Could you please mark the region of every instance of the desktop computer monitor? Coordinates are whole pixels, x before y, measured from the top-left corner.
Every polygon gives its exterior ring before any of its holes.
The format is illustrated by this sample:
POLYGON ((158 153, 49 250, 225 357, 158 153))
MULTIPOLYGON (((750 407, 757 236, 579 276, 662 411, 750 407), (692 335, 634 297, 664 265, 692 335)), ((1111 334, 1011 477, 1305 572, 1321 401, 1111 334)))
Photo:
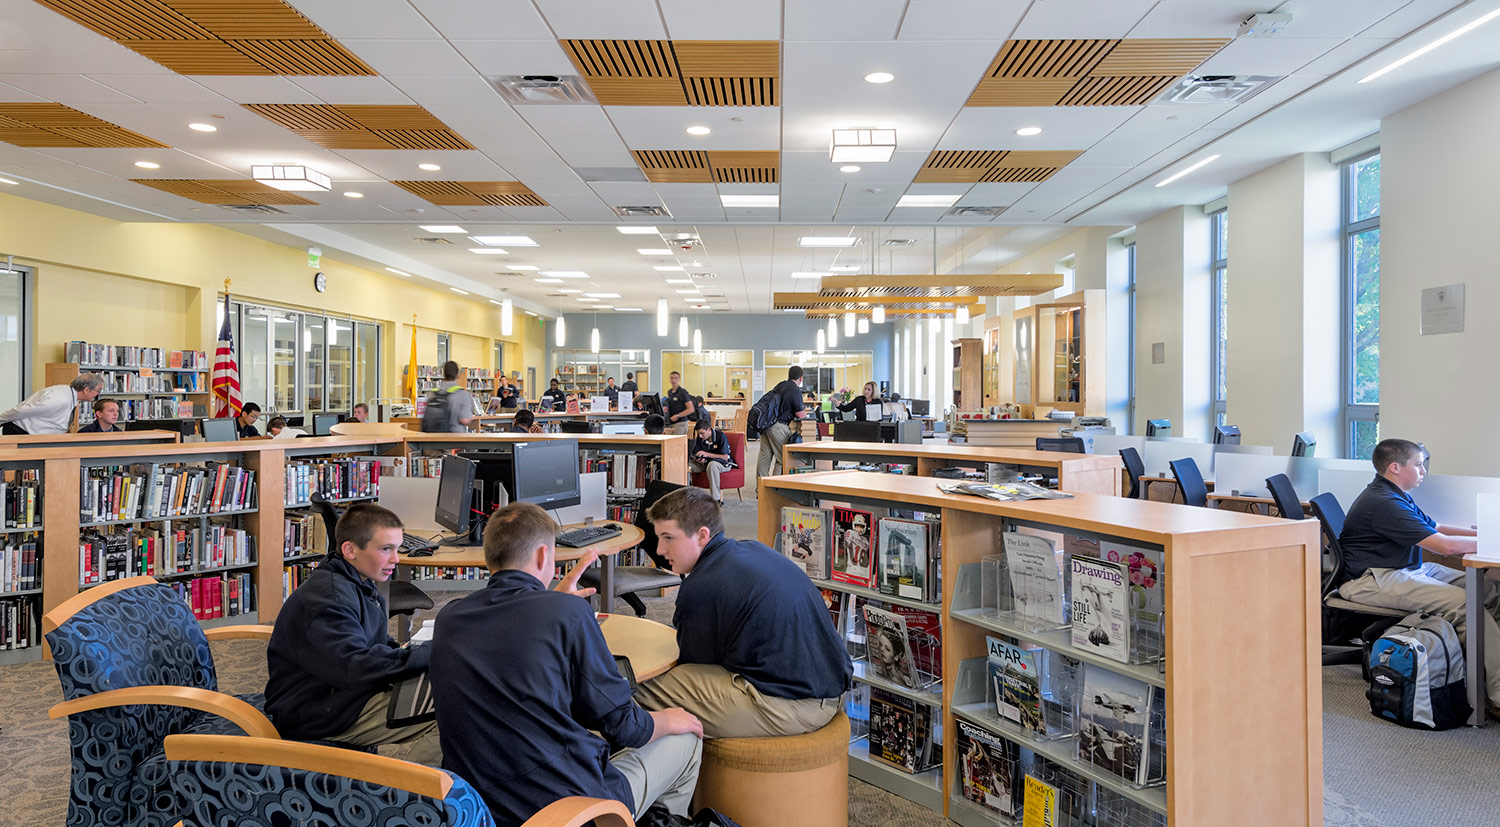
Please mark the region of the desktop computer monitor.
POLYGON ((644 435, 644 424, 640 422, 610 423, 607 422, 601 425, 601 433, 606 434, 629 434, 644 435))
POLYGON ((904 400, 907 404, 912 416, 930 416, 930 400, 911 399, 909 398, 904 400))
POLYGON ((1314 435, 1310 432, 1305 432, 1295 434, 1291 457, 1312 457, 1315 452, 1317 442, 1314 435))
POLYGON ((833 424, 833 437, 835 441, 881 442, 881 423, 865 421, 838 421, 833 424))
POLYGON ((1151 419, 1147 421, 1147 431, 1146 435, 1149 437, 1158 436, 1167 436, 1171 429, 1172 425, 1169 419, 1151 419))
POLYGON ((212 442, 237 441, 239 434, 237 420, 231 416, 223 418, 210 418, 202 420, 202 434, 205 441, 212 442))
POLYGON ((316 436, 330 435, 332 426, 338 424, 340 420, 339 414, 333 413, 326 413, 324 414, 314 414, 312 418, 312 433, 316 436))
POLYGON ((532 502, 547 510, 581 504, 579 476, 579 444, 576 439, 531 441, 513 444, 513 501, 532 502))
POLYGON ((1239 445, 1241 437, 1239 426, 1227 425, 1216 425, 1213 437, 1213 444, 1220 445, 1239 445))
POLYGON ((461 536, 467 535, 471 532, 474 483, 477 463, 454 454, 443 458, 441 474, 433 519, 441 526, 461 536))

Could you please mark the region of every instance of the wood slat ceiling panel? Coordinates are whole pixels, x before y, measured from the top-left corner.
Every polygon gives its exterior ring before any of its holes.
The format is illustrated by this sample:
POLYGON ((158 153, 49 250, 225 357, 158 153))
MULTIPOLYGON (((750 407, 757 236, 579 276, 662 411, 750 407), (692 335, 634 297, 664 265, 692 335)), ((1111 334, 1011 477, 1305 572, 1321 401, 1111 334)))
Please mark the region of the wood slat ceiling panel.
POLYGON ((779 151, 711 151, 707 153, 716 183, 779 183, 779 151))
POLYGON ((1058 102, 1058 106, 1137 106, 1149 103, 1178 79, 1176 75, 1139 77, 1113 76, 1083 78, 1058 102))
POLYGON ((914 183, 974 183, 980 181, 990 168, 1006 156, 1007 150, 941 150, 932 152, 914 179, 914 183))
POLYGON ((275 74, 269 68, 229 44, 217 40, 197 41, 173 41, 121 40, 120 44, 176 72, 186 75, 251 76, 275 74))
POLYGON ((0 140, 17 146, 66 148, 75 147, 108 148, 166 148, 164 144, 62 104, 44 103, 0 103, 0 116, 10 128, 0 128, 0 140))
POLYGON ((711 183, 713 179, 706 152, 698 151, 664 150, 635 150, 631 153, 649 181, 659 183, 711 183))
POLYGON ((385 141, 390 148, 418 150, 473 150, 474 147, 455 133, 445 129, 436 130, 372 130, 372 134, 385 141))
POLYGON ((327 37, 324 32, 301 14, 280 0, 163 0, 163 4, 220 39, 318 39, 327 37))
POLYGON ((822 278, 820 294, 826 297, 858 298, 866 296, 920 296, 933 298, 947 296, 1034 295, 1056 289, 1063 284, 1062 274, 997 274, 879 275, 831 276, 822 278))
POLYGON ((249 104, 246 108, 320 146, 330 149, 413 149, 472 150, 473 146, 422 107, 413 105, 249 104))
POLYGON ((30 128, 0 128, 0 141, 16 146, 25 147, 42 147, 61 148, 80 147, 85 146, 75 140, 58 134, 49 130, 30 128))
POLYGON ((1059 168, 1068 164, 1081 155, 1083 151, 1059 151, 1011 151, 991 165, 995 168, 1018 168, 1055 167, 1059 168))
POLYGON ((494 206, 545 207, 549 204, 537 195, 513 194, 511 195, 483 195, 479 196, 483 203, 494 206))
POLYGON ((0 103, 0 115, 27 126, 39 128, 114 126, 108 122, 62 104, 56 103, 36 102, 38 103, 0 103))
POLYGON ((291 192, 284 192, 252 180, 243 179, 131 179, 136 183, 201 203, 219 206, 236 205, 256 205, 297 206, 316 205, 316 202, 291 192))
POLYGON ((430 181, 391 181, 396 185, 438 206, 548 206, 547 202, 520 182, 430 181))
POLYGON ((589 79, 600 77, 629 78, 677 78, 678 71, 671 41, 659 40, 580 40, 566 39, 559 42, 582 75, 589 79))
POLYGON ((683 84, 689 106, 779 106, 779 83, 776 77, 695 77, 683 77, 683 84))
POLYGON ((53 133, 76 142, 82 146, 94 148, 162 148, 166 145, 129 130, 114 126, 77 128, 63 127, 51 129, 53 133))
POLYGON ((681 81, 677 77, 653 78, 587 77, 586 82, 600 105, 661 106, 687 106, 688 101, 681 81))
POLYGON ((1088 74, 1094 76, 1149 76, 1170 75, 1177 77, 1190 73, 1230 41, 1222 39, 1135 39, 1121 41, 1088 74))
POLYGON ((1039 167, 1035 168, 1013 167, 999 167, 989 171, 978 181, 984 183, 1040 183, 1050 177, 1057 172, 1058 167, 1039 167))
POLYGON ((1052 106, 1076 84, 1075 78, 987 78, 979 84, 966 105, 971 106, 1052 106))
POLYGON ((244 104, 245 108, 285 128, 292 130, 357 130, 363 128, 362 124, 345 113, 338 107, 321 104, 244 104))
POLYGON ((364 128, 373 130, 388 129, 405 129, 422 130, 447 129, 444 124, 421 106, 411 105, 337 105, 335 109, 364 128))
POLYGON ((827 309, 868 310, 876 305, 888 308, 921 309, 935 306, 954 307, 961 305, 974 306, 982 304, 982 298, 978 296, 939 297, 929 300, 903 296, 887 297, 863 297, 852 300, 845 298, 824 296, 818 293, 792 292, 775 292, 773 296, 773 308, 778 309, 827 309))
POLYGON ((388 149, 395 148, 382 136, 372 131, 360 129, 350 130, 292 130, 297 135, 315 144, 328 149, 388 149))
POLYGON ((780 64, 780 43, 776 41, 672 41, 680 73, 685 76, 709 77, 730 76, 779 78, 780 64))
POLYGON ((993 78, 1077 78, 1088 74, 1120 41, 1109 39, 1038 39, 1034 40, 1010 40, 1002 47, 986 76, 993 78))
POLYGON ((157 0, 49 0, 35 0, 39 3, 106 37, 117 40, 204 40, 213 38, 210 33, 157 0))
POLYGON ((270 73, 282 75, 309 76, 363 76, 376 75, 375 71, 339 43, 328 39, 253 39, 225 41, 231 46, 265 67, 270 73))
MULTIPOLYGON (((889 310, 885 311, 886 319, 910 319, 943 318, 955 315, 956 310, 951 308, 930 307, 923 309, 889 310)), ((867 309, 840 310, 812 309, 805 312, 805 318, 840 318, 850 311, 857 317, 868 317, 872 315, 872 311, 867 309)))

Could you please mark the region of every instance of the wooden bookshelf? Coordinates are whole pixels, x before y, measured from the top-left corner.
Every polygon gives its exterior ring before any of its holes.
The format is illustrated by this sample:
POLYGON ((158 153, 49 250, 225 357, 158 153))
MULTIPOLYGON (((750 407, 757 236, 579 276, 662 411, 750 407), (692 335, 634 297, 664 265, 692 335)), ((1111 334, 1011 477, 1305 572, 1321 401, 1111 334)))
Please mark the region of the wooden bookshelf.
MULTIPOLYGON (((46 363, 44 370, 44 386, 68 384, 82 373, 98 373, 106 376, 106 385, 117 382, 124 374, 143 378, 165 377, 172 388, 163 390, 143 391, 102 390, 99 396, 120 400, 122 404, 120 423, 141 419, 186 419, 207 415, 208 410, 210 370, 197 368, 139 367, 82 364, 74 362, 46 363), (170 415, 132 416, 126 408, 132 399, 148 401, 154 399, 169 399, 189 402, 192 406, 192 414, 184 417, 175 403, 170 415), (193 377, 191 384, 199 390, 180 387, 189 375, 193 377)), ((93 419, 91 403, 79 403, 77 419, 79 427, 89 424, 93 419)))
MULTIPOLYGON (((1006 823, 1003 819, 977 814, 955 795, 954 781, 962 758, 954 753, 955 719, 967 720, 1056 763, 1084 780, 1168 819, 1170 825, 1322 825, 1323 793, 1318 525, 1314 520, 1294 521, 1161 503, 1084 494, 1069 499, 1006 503, 942 493, 933 478, 839 470, 760 479, 759 540, 775 545, 783 506, 809 506, 826 499, 866 506, 908 508, 940 515, 942 548, 943 688, 944 761, 933 779, 851 765, 851 773, 969 825, 1006 823), (1078 759, 1071 741, 1034 742, 973 709, 975 663, 986 655, 985 636, 1017 632, 978 616, 978 563, 996 550, 997 532, 1011 525, 1159 549, 1164 553, 1165 659, 1159 667, 1119 663, 1095 656, 1083 668, 1105 668, 1166 689, 1166 783, 1157 787, 1135 788, 1078 759)), ((1059 636, 1019 636, 1026 645, 1069 651, 1059 636)))
POLYGON ((931 477, 936 469, 957 466, 983 469, 987 463, 1001 463, 1020 466, 1023 471, 1038 471, 1058 480, 1058 490, 1120 497, 1122 462, 1118 456, 1079 454, 1022 449, 955 445, 916 445, 908 444, 823 441, 786 444, 784 451, 784 467, 788 470, 811 465, 829 471, 833 462, 850 461, 865 463, 900 463, 915 465, 916 476, 931 477))
MULTIPOLYGON (((983 341, 979 338, 962 338, 953 340, 953 398, 951 402, 956 410, 976 409, 982 405, 983 352, 983 341)), ((940 407, 947 407, 939 400, 940 407)))

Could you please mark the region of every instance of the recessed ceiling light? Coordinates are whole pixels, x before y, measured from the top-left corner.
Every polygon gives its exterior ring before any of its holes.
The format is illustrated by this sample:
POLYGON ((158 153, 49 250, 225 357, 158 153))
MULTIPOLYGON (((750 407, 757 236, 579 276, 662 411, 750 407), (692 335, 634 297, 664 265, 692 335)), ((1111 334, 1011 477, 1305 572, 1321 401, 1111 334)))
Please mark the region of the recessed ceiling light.
POLYGON ((217 131, 217 127, 210 124, 202 123, 189 123, 189 128, 196 131, 207 133, 215 132, 217 131))
POLYGON ((0 178, 0 184, 18 186, 19 182, 6 178, 0 178))
POLYGON ((505 255, 509 254, 507 250, 496 247, 485 247, 481 248, 469 248, 470 253, 485 255, 505 255))
POLYGON ((691 126, 686 129, 687 134, 698 136, 703 136, 711 133, 711 129, 708 127, 699 125, 701 126, 691 126))
POLYGON ((501 301, 493 299, 489 299, 490 303, 503 306, 503 303, 501 301))
POLYGON ((614 307, 613 309, 617 312, 642 312, 644 308, 636 307, 614 307))
POLYGON ((584 279, 589 278, 588 273, 581 271, 549 270, 551 271, 541 271, 542 275, 552 278, 575 279, 584 279))
POLYGON ((1163 187, 1203 167, 1222 156, 1215 154, 1204 159, 1174 174, 1154 185, 1156 187, 1163 187))
POLYGON ((549 284, 559 284, 564 283, 564 279, 548 278, 540 278, 535 280, 536 283, 549 284))
POLYGON ((456 287, 450 287, 449 289, 454 292, 463 295, 469 295, 469 292, 456 287))
POLYGON ((148 169, 157 169, 161 166, 158 163, 146 161, 138 161, 133 164, 139 168, 148 169))
POLYGON ((477 235, 470 236, 471 240, 484 245, 500 246, 498 245, 534 247, 540 245, 528 236, 497 236, 477 235))
POLYGON ((427 171, 440 171, 442 167, 440 165, 433 163, 422 163, 418 165, 419 169, 427 171))
POLYGON ((619 298, 621 294, 614 292, 598 292, 594 293, 585 293, 586 296, 597 299, 610 298, 619 298))
POLYGON ((657 228, 653 226, 617 226, 616 228, 619 233, 629 235, 659 234, 657 228))
POLYGON ((722 206, 733 208, 775 208, 779 206, 779 195, 742 195, 724 194, 720 196, 722 206))
POLYGON ((894 78, 893 74, 886 72, 873 72, 864 76, 864 81, 874 84, 883 84, 891 82, 894 78))
POLYGON ((532 265, 523 265, 515 264, 509 266, 511 270, 520 271, 535 271, 539 270, 539 267, 532 265))
POLYGON ((558 293, 571 294, 577 294, 582 292, 582 289, 566 288, 558 288, 558 293))
POLYGON ((342 194, 348 198, 354 198, 356 199, 364 197, 363 193, 355 191, 347 191, 342 194))
POLYGON ((861 170, 861 166, 849 164, 851 165, 845 165, 840 167, 840 171, 846 173, 853 173, 861 170))
POLYGON ((394 268, 389 267, 385 267, 386 270, 392 273, 405 277, 411 277, 411 274, 394 268))
POLYGON ((831 275, 830 272, 795 271, 790 274, 791 278, 796 279, 816 279, 831 275))
POLYGON ((949 195, 939 194, 935 195, 919 194, 908 194, 902 196, 898 202, 897 207, 950 207, 960 199, 962 194, 949 195))
POLYGON ((640 255, 649 256, 665 256, 672 255, 672 250, 665 248, 638 248, 637 251, 640 255))
POLYGON ((445 234, 463 234, 467 232, 464 228, 454 225, 419 225, 422 230, 427 232, 445 234))
POLYGON ((592 304, 590 308, 597 310, 604 310, 613 309, 613 306, 608 304, 592 304))
POLYGON ((805 309, 797 308, 783 308, 782 312, 789 313, 804 313, 807 311, 805 309))
POLYGON ((1022 136, 1032 136, 1040 134, 1042 131, 1041 127, 1029 126, 1017 129, 1015 134, 1022 136))
POLYGON ((1435 49, 1500 16, 1500 8, 1489 13, 1408 54, 1359 80, 1360 84, 1369 82, 1435 49))
POLYGON ((653 269, 660 272, 682 272, 685 268, 679 265, 657 265, 653 267, 653 269))
POLYGON ((691 279, 665 279, 665 283, 672 284, 691 284, 693 283, 691 279))
POLYGON ((527 310, 522 311, 527 315, 532 317, 536 317, 538 315, 534 312, 527 310))
POLYGON ((837 237, 804 236, 799 238, 799 246, 804 247, 850 247, 858 243, 858 238, 853 236, 837 237))
POLYGON ((701 295, 697 289, 678 289, 674 291, 679 294, 690 295, 701 295))

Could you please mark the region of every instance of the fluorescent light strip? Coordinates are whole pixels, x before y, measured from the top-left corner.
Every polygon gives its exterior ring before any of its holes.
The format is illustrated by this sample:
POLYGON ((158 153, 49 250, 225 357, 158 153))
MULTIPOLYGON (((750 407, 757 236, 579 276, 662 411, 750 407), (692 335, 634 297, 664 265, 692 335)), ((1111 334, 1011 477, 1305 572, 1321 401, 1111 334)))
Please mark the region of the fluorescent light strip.
POLYGON ((691 284, 693 283, 691 279, 664 279, 665 283, 672 284, 691 284))
POLYGON ((467 230, 456 225, 419 225, 422 230, 428 232, 444 234, 465 234, 467 230))
POLYGON ((660 234, 655 226, 617 226, 616 228, 619 233, 629 235, 633 235, 660 234))
POLYGON ((594 293, 585 293, 586 296, 597 299, 612 298, 619 298, 621 294, 614 292, 598 292, 594 293))
POLYGON ((1447 43, 1500 16, 1500 8, 1485 15, 1414 51, 1359 80, 1359 84, 1367 83, 1447 43))
POLYGON ((485 255, 509 255, 508 251, 504 249, 496 247, 485 247, 481 248, 469 248, 470 253, 485 255))
POLYGON ((1181 178, 1205 166, 1221 157, 1218 153, 1196 163, 1180 171, 1156 184, 1155 187, 1162 187, 1172 183, 1181 178))
POLYGON ((897 207, 938 207, 942 208, 951 207, 962 195, 930 194, 908 194, 900 197, 897 207))
POLYGON ((546 278, 535 279, 535 283, 544 284, 559 284, 564 283, 564 279, 546 278))
POLYGON ((470 295, 469 292, 456 287, 450 287, 449 289, 454 292, 463 295, 470 295))
POLYGON ((550 278, 575 279, 585 279, 589 278, 588 274, 583 271, 549 270, 547 271, 541 271, 541 275, 550 278))
POLYGON ((729 208, 775 208, 779 206, 779 195, 749 195, 721 194, 721 206, 729 208))
POLYGON ((638 254, 645 256, 668 256, 672 255, 672 250, 664 248, 637 248, 638 254))
POLYGON ((858 241, 857 237, 828 237, 807 236, 799 238, 799 247, 850 247, 855 245, 858 241))
POLYGON ((477 243, 489 246, 516 246, 533 247, 540 245, 528 236, 493 236, 477 235, 469 237, 477 243))
POLYGON ((390 267, 385 267, 386 270, 390 272, 401 276, 411 278, 412 274, 390 267))

